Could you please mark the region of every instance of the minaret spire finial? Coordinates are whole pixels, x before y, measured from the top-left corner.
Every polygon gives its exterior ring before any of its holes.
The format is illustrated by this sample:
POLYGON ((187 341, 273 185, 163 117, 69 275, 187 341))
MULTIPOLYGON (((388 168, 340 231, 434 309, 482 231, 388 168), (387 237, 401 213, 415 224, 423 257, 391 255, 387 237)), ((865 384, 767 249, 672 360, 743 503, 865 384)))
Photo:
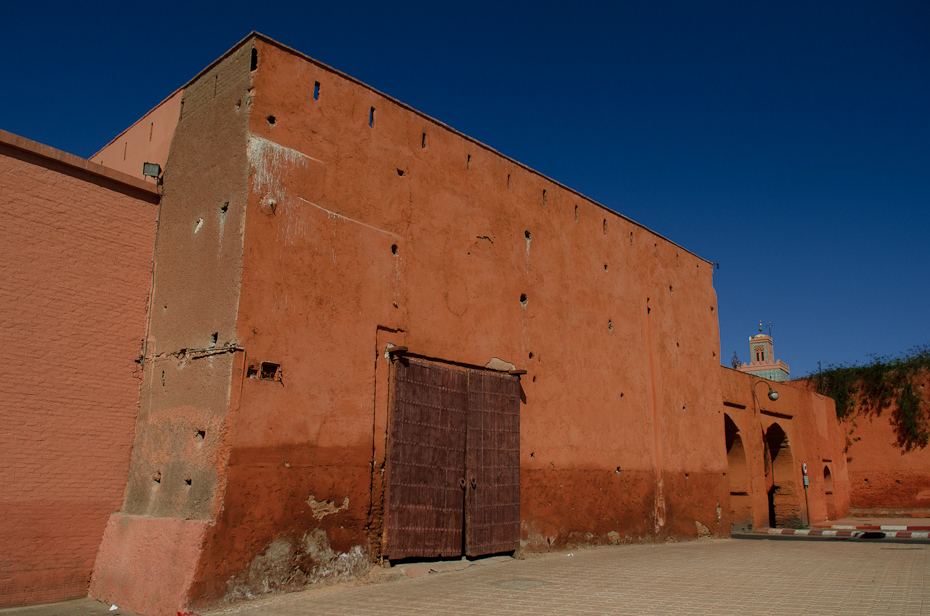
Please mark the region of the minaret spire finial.
POLYGON ((762 321, 760 321, 759 326, 759 333, 761 334, 763 330, 763 325, 762 321))

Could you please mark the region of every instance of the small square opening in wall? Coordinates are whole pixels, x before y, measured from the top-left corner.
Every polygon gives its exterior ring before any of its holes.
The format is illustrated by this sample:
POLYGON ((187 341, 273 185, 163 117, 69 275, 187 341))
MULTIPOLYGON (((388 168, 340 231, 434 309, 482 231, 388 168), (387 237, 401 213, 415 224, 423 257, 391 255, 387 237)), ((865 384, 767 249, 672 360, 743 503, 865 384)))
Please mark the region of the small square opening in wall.
POLYGON ((258 364, 253 364, 247 367, 246 377, 251 379, 270 380, 281 380, 280 364, 272 362, 261 362, 258 364))
POLYGON ((277 378, 280 369, 280 365, 276 363, 268 362, 262 362, 261 365, 260 378, 267 380, 273 380, 277 378))

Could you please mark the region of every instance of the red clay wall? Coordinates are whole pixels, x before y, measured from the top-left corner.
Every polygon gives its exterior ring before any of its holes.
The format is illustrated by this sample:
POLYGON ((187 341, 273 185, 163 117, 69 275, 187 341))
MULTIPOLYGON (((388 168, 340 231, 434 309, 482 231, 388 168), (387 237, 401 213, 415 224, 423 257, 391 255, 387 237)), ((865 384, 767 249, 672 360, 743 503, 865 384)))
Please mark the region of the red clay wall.
MULTIPOLYGON (((849 471, 852 494, 852 507, 859 510, 861 515, 912 515, 922 517, 930 515, 930 448, 916 450, 906 453, 896 445, 897 437, 890 421, 891 410, 887 409, 880 415, 869 414, 858 407, 842 422, 849 437, 849 471)), ((930 402, 930 373, 924 372, 915 379, 915 384, 922 393, 926 405, 930 402)))
POLYGON ((138 363, 145 331, 157 208, 154 188, 69 155, 0 131, 0 308, 0 325, 4 360, 0 365, 0 507, 0 607, 47 602, 86 595, 93 562, 109 514, 121 507, 138 404, 140 370, 138 363))
POLYGON ((187 86, 168 161, 155 273, 155 295, 137 434, 124 509, 111 519, 94 574, 93 595, 144 613, 167 614, 179 608, 285 588, 297 565, 323 580, 359 572, 380 553, 389 375, 386 345, 403 345, 419 356, 480 368, 495 358, 522 369, 521 447, 522 543, 527 550, 729 533, 727 464, 719 373, 717 316, 710 264, 656 234, 365 86, 261 37, 248 39, 187 86), (173 537, 203 538, 199 564, 184 550, 176 567, 145 576, 145 550, 162 540, 167 528, 173 537), (270 379, 260 379, 263 361, 281 366, 270 379))
MULTIPOLYGON (((848 469, 844 452, 845 436, 837 421, 833 400, 810 391, 803 386, 793 383, 769 381, 725 367, 720 367, 723 410, 736 426, 745 451, 746 464, 748 468, 748 489, 731 484, 732 492, 748 492, 753 528, 769 527, 768 490, 774 484, 782 486, 777 504, 781 510, 792 509, 800 514, 799 523, 812 523, 844 516, 850 505, 848 469), (787 445, 784 451, 768 461, 763 437, 776 423, 786 434, 787 445), (808 466, 809 484, 806 501, 803 485, 802 464, 806 460, 808 466), (832 480, 832 494, 828 494, 823 470, 829 467, 832 480), (779 394, 777 402, 768 398, 769 385, 779 394)), ((736 469, 730 468, 734 483, 738 483, 736 469)))
POLYGON ((91 161, 122 172, 140 179, 145 178, 142 174, 144 162, 158 163, 163 170, 166 166, 172 137, 179 119, 184 91, 180 90, 173 94, 91 157, 91 161))
POLYGON ((222 508, 228 455, 227 413, 236 400, 231 398, 232 384, 241 381, 242 351, 237 341, 236 326, 247 181, 246 131, 249 49, 244 49, 221 62, 183 90, 184 106, 166 163, 155 258, 152 313, 144 363, 144 378, 125 498, 121 512, 113 516, 101 544, 91 586, 91 596, 143 614, 173 614, 184 611, 206 528, 222 508), (197 544, 172 547, 171 565, 153 570, 149 556, 170 545, 165 536, 197 544))
POLYGON ((529 371, 522 379, 526 399, 521 419, 523 541, 527 549, 729 533, 721 505, 726 497, 723 416, 719 406, 717 304, 709 264, 659 236, 369 88, 276 45, 256 39, 258 66, 252 75, 249 156, 251 166, 237 338, 251 367, 266 361, 281 364, 280 380, 244 379, 228 417, 230 457, 223 510, 209 539, 193 596, 214 601, 249 580, 237 572, 260 570, 282 540, 293 548, 317 527, 337 552, 358 546, 377 555, 381 522, 380 483, 387 409, 385 344, 400 344, 425 357, 484 367, 494 356, 529 371))

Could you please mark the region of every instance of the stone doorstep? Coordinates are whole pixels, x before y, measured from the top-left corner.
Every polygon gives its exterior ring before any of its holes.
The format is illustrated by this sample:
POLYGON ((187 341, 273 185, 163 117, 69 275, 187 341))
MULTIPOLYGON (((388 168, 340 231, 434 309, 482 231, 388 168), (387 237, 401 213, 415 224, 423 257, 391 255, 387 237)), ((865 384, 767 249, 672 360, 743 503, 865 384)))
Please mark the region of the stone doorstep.
POLYGON ((394 566, 375 574, 375 578, 383 576, 415 578, 430 574, 444 573, 463 570, 471 566, 479 566, 495 562, 512 560, 511 556, 494 556, 472 560, 464 559, 455 561, 449 560, 432 562, 412 563, 406 563, 394 566))

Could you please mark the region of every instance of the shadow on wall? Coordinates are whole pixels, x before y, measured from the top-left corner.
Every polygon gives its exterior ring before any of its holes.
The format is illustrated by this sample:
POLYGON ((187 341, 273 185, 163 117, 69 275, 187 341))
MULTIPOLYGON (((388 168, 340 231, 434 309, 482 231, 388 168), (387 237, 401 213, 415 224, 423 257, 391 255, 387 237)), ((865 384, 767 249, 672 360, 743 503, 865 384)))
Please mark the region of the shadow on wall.
POLYGON ((773 423, 766 432, 764 442, 766 450, 766 471, 772 475, 768 492, 769 514, 769 522, 771 527, 796 528, 802 526, 799 495, 794 477, 794 457, 785 432, 778 423, 773 423))
POLYGON ((827 519, 836 520, 836 509, 834 491, 834 486, 832 474, 829 467, 825 465, 823 470, 824 478, 824 483, 825 499, 827 510, 827 519))
POLYGON ((728 414, 724 414, 728 468, 727 476, 729 483, 731 532, 751 532, 754 528, 749 473, 745 449, 737 427, 728 414))

